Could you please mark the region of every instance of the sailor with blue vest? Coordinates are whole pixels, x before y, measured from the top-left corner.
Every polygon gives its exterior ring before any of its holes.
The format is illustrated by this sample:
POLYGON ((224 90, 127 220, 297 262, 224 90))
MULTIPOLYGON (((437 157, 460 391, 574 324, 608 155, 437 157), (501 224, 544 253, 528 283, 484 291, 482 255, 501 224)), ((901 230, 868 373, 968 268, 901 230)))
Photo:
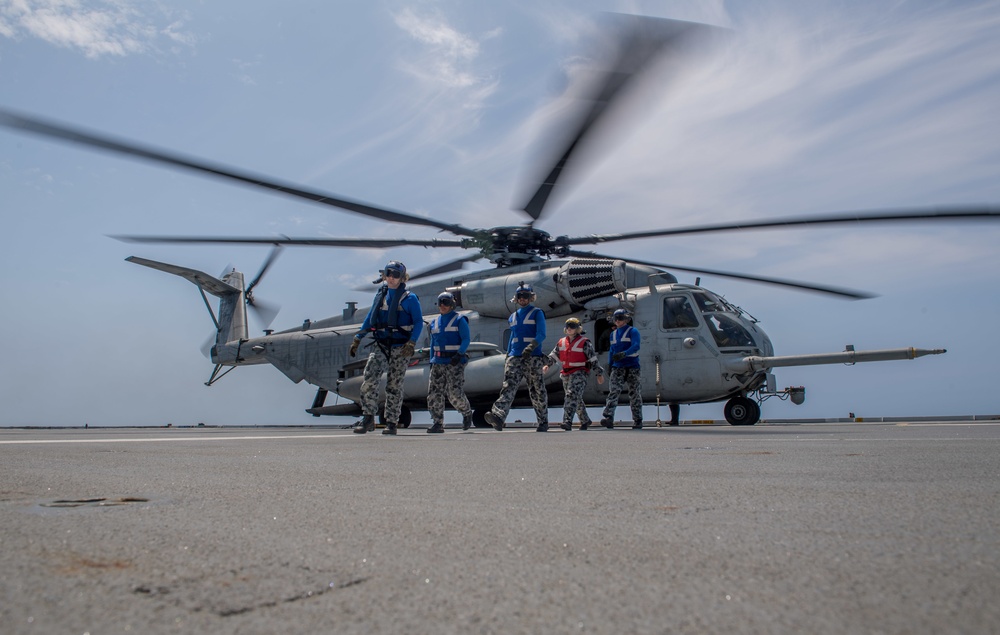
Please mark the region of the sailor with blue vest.
POLYGON ((456 312, 456 298, 451 292, 442 292, 437 299, 439 314, 429 325, 431 335, 430 360, 430 370, 427 403, 433 425, 427 429, 427 433, 444 433, 444 413, 446 396, 454 408, 463 414, 463 429, 468 430, 472 424, 472 408, 464 392, 465 374, 465 366, 468 361, 466 352, 470 342, 470 331, 467 317, 456 312))
POLYGON ((641 429, 643 425, 641 385, 641 377, 639 354, 641 344, 639 331, 628 324, 629 314, 625 309, 617 309, 613 315, 614 329, 610 334, 609 364, 611 368, 608 395, 601 424, 611 430, 614 426, 614 415, 621 391, 626 387, 628 388, 633 425, 633 429, 641 429))
POLYGON ((548 410, 547 395, 543 381, 543 369, 546 357, 542 351, 541 344, 546 335, 545 315, 542 310, 532 304, 536 296, 531 286, 521 282, 515 292, 513 301, 518 307, 509 318, 510 333, 505 364, 504 380, 500 395, 484 418, 498 431, 503 430, 506 418, 522 379, 526 380, 537 423, 536 432, 548 431, 548 410))
POLYGON ((354 358, 363 339, 368 333, 374 337, 373 349, 368 358, 364 372, 364 378, 360 393, 363 416, 354 426, 354 433, 362 434, 375 429, 374 416, 377 412, 379 387, 382 374, 386 373, 385 429, 382 434, 395 435, 402 408, 403 386, 405 371, 423 327, 422 310, 417 296, 407 291, 405 283, 408 278, 405 265, 398 261, 389 261, 382 273, 383 284, 376 294, 372 306, 350 348, 349 355, 354 358))

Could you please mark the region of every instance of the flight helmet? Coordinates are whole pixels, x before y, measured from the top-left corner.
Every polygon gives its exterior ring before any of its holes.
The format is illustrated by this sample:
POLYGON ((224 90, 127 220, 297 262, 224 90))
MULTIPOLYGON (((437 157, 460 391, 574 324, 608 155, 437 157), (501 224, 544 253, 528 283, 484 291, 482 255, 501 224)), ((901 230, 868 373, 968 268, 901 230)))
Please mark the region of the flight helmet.
POLYGON ((383 271, 384 277, 398 277, 405 281, 407 278, 406 266, 402 262, 393 260, 386 265, 383 271))
POLYGON ((533 301, 536 297, 532 287, 524 282, 520 282, 515 292, 513 300, 526 299, 533 301))

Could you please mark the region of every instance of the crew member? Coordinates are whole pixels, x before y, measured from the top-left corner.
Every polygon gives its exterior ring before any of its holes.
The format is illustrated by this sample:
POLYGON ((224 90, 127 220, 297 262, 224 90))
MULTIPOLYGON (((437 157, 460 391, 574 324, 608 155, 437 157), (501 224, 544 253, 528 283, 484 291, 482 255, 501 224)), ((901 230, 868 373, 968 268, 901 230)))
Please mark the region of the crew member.
POLYGON ((641 385, 641 375, 639 359, 640 343, 640 332, 628 324, 629 314, 625 309, 617 309, 613 315, 615 328, 610 334, 609 364, 611 368, 609 391, 601 423, 605 428, 614 429, 614 415, 621 391, 626 387, 628 388, 633 424, 633 429, 641 429, 643 425, 641 385))
POLYGON ((536 432, 548 431, 547 394, 544 387, 542 368, 544 364, 541 343, 545 338, 546 328, 544 312, 532 304, 536 296, 531 286, 521 282, 517 288, 513 300, 518 308, 509 316, 510 333, 505 364, 504 379, 500 395, 484 418, 498 431, 503 430, 506 418, 521 380, 526 380, 537 423, 536 432))
POLYGON ((353 428, 354 433, 362 434, 375 429, 374 417, 377 412, 379 385, 382 375, 386 373, 385 428, 381 434, 395 435, 402 408, 403 382, 407 364, 413 354, 423 326, 421 307, 417 296, 406 290, 407 273, 405 265, 398 261, 390 261, 381 273, 384 283, 376 293, 372 306, 350 348, 349 355, 354 358, 363 338, 370 333, 374 339, 374 345, 366 363, 360 397, 363 415, 353 428))
POLYGON ((433 425, 427 429, 427 433, 444 433, 444 413, 446 396, 454 408, 463 414, 463 430, 468 430, 472 423, 472 409, 464 392, 465 366, 468 360, 466 352, 470 342, 470 331, 467 317, 455 311, 456 303, 454 295, 448 292, 439 294, 437 301, 439 314, 429 325, 431 335, 430 370, 427 403, 433 425))
POLYGON ((604 373, 598 362, 596 351, 591 341, 585 336, 579 319, 572 317, 566 320, 564 329, 566 336, 560 339, 547 358, 548 365, 543 367, 543 372, 547 371, 549 365, 562 362, 560 374, 564 389, 564 409, 562 429, 571 432, 574 413, 579 415, 581 430, 587 430, 592 422, 587 412, 583 397, 592 368, 596 371, 598 385, 604 383, 604 373))

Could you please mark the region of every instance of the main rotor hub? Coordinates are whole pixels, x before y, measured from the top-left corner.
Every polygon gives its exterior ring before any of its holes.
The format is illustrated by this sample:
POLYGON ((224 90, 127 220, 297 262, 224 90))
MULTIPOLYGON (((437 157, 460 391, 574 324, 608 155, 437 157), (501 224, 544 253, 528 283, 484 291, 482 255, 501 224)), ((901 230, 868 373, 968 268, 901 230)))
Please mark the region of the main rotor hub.
POLYGON ((527 261, 539 261, 550 257, 553 252, 553 242, 549 233, 530 226, 493 227, 489 234, 491 253, 487 255, 493 263, 501 267, 521 264, 527 261))

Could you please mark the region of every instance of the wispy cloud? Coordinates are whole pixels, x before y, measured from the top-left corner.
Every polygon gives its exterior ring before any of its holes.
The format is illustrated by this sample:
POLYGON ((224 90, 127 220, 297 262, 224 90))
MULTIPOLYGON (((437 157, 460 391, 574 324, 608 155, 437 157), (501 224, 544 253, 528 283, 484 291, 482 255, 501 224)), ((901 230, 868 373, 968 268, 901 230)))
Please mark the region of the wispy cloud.
POLYGON ((155 50, 161 38, 172 45, 193 46, 193 36, 184 32, 183 21, 164 15, 162 6, 151 7, 146 12, 141 5, 117 0, 86 2, 79 0, 0 0, 0 35, 11 38, 34 37, 64 48, 79 50, 88 58, 98 58, 106 56, 126 56, 155 50), (161 27, 157 20, 166 21, 161 27))
POLYGON ((407 7, 393 16, 397 26, 410 36, 419 46, 413 57, 400 61, 400 65, 405 71, 426 85, 429 100, 454 124, 455 111, 461 111, 465 124, 474 124, 484 103, 497 89, 498 81, 494 75, 479 68, 481 48, 481 42, 497 37, 501 34, 501 29, 494 29, 476 38, 461 32, 450 24, 444 16, 438 14, 422 15, 407 7))

